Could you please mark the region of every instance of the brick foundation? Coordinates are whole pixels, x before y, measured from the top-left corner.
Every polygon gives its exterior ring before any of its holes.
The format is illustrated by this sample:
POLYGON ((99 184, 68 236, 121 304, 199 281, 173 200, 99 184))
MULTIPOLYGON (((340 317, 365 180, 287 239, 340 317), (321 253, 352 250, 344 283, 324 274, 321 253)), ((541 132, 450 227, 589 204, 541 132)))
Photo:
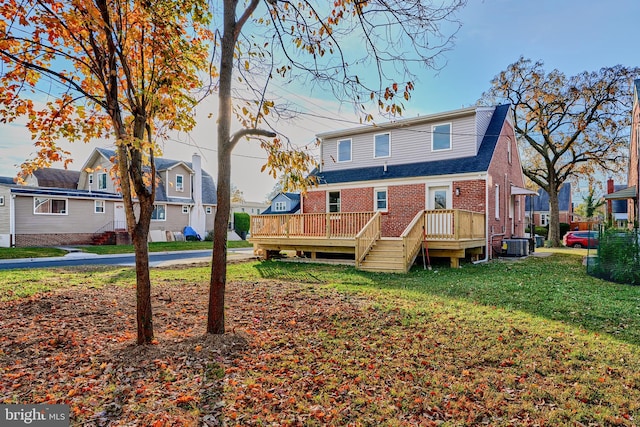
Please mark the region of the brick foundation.
POLYGON ((20 234, 15 236, 15 246, 18 247, 45 246, 55 246, 78 245, 87 245, 92 243, 93 233, 67 233, 61 234, 51 233, 49 234, 20 234))

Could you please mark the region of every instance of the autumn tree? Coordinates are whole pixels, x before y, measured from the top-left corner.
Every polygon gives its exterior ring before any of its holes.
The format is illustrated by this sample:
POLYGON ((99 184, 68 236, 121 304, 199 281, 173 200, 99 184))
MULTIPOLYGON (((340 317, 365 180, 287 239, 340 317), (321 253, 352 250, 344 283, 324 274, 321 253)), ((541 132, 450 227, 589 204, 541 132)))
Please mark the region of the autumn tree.
POLYGON ((492 88, 483 94, 480 103, 510 102, 515 109, 514 126, 523 160, 523 171, 526 176, 549 194, 550 213, 549 239, 554 247, 561 244, 558 197, 561 186, 566 182, 597 179, 597 172, 616 172, 626 164, 625 160, 632 99, 631 83, 640 70, 619 65, 603 68, 597 71, 585 72, 569 77, 557 70, 546 73, 542 63, 522 58, 510 65, 491 81, 492 88))
POLYGON ((590 186, 587 195, 583 197, 582 203, 577 206, 575 210, 577 214, 582 216, 586 218, 587 220, 591 220, 596 214, 600 207, 605 204, 605 200, 601 197, 596 196, 594 187, 590 186))
POLYGON ((459 27, 454 14, 467 0, 455 0, 441 4, 414 0, 379 0, 367 1, 339 0, 330 2, 306 0, 294 2, 279 0, 223 0, 216 52, 219 73, 218 88, 219 109, 217 119, 218 175, 217 209, 214 228, 214 243, 207 326, 208 333, 224 334, 224 298, 226 283, 226 225, 228 221, 230 197, 230 154, 240 139, 247 137, 257 138, 269 157, 265 166, 275 178, 278 173, 286 175, 290 183, 299 186, 307 185, 306 172, 314 162, 309 152, 287 144, 282 135, 277 136, 269 121, 279 107, 268 88, 275 79, 287 85, 314 86, 338 99, 351 102, 365 120, 372 120, 372 106, 384 114, 400 114, 404 108, 402 102, 409 99, 416 80, 416 67, 437 67, 436 57, 452 45, 452 38, 459 27), (233 116, 238 131, 232 132, 233 116))
POLYGON ((56 161, 70 162, 69 153, 60 148, 59 139, 88 142, 98 137, 112 137, 116 144, 115 172, 125 205, 127 224, 134 244, 136 257, 137 339, 138 344, 152 342, 153 333, 147 239, 154 203, 156 182, 154 156, 157 152, 156 138, 171 129, 188 130, 194 126, 192 110, 195 100, 190 91, 202 86, 198 74, 207 65, 209 32, 205 28, 210 17, 206 3, 199 0, 120 1, 106 0, 76 0, 65 2, 54 0, 0 0, 0 58, 3 68, 0 80, 0 121, 9 122, 25 116, 39 152, 23 164, 23 174, 56 161))

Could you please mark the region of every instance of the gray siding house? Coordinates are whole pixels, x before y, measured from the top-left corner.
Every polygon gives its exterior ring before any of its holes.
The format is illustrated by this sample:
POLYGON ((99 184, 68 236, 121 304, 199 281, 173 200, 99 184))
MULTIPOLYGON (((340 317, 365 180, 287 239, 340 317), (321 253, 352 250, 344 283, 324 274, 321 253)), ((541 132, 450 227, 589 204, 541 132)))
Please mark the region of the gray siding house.
MULTIPOLYGON (((44 246, 94 243, 101 234, 115 232, 126 233, 126 218, 122 197, 115 185, 110 173, 115 155, 113 150, 97 148, 91 154, 80 171, 69 171, 50 169, 39 170, 25 180, 27 185, 16 185, 11 178, 0 178, 0 246, 44 246)), ((190 226, 203 236, 212 229, 217 205, 215 184, 211 175, 201 169, 201 158, 195 154, 190 162, 159 158, 155 160, 159 179, 156 191, 156 200, 150 230, 150 239, 163 241, 190 226)))

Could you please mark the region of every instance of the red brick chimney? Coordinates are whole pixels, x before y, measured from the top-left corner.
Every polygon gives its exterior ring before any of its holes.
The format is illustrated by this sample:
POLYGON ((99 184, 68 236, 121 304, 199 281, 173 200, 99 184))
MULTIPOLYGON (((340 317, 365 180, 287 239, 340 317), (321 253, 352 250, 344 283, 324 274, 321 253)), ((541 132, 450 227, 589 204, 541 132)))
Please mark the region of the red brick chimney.
MULTIPOLYGON (((615 192, 614 182, 612 178, 609 178, 607 182, 607 194, 611 194, 611 193, 615 192)), ((607 217, 608 219, 612 218, 612 200, 608 200, 606 201, 607 209, 607 217)))

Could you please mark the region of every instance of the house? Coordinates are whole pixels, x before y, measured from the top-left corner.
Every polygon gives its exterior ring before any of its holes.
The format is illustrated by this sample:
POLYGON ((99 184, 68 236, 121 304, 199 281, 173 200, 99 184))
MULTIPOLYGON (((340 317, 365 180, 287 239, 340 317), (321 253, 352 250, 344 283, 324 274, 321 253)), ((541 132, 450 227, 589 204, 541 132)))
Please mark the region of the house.
MULTIPOLYGON (((32 185, 18 185, 8 180, 0 180, 0 246, 45 246, 79 244, 90 244, 101 238, 109 238, 111 242, 129 241, 123 200, 109 174, 115 154, 113 150, 97 148, 91 154, 84 164, 81 171, 62 172, 58 170, 35 173, 25 181, 32 185), (70 175, 78 177, 75 186, 69 180, 70 175)), ((158 180, 155 204, 150 229, 150 237, 156 240, 165 240, 189 225, 202 235, 213 228, 216 204, 216 191, 212 177, 201 169, 201 158, 194 154, 192 162, 155 158, 158 180)))
MULTIPOLYGON (((526 196, 525 201, 525 207, 527 222, 527 226, 531 223, 530 218, 533 217, 533 222, 534 226, 548 226, 550 218, 549 194, 543 189, 539 189, 536 196, 526 196)), ((561 187, 558 196, 559 222, 570 224, 573 219, 573 204, 571 192, 572 188, 570 183, 564 183, 561 187)))
POLYGON ((301 198, 299 193, 280 192, 271 200, 271 204, 262 214, 295 214, 300 212, 301 198))
MULTIPOLYGON (((628 204, 627 200, 621 199, 606 199, 606 209, 607 219, 615 228, 625 228, 628 224, 628 204)), ((626 185, 615 184, 612 178, 607 180, 607 195, 626 189, 626 185)))
POLYGON ((243 201, 239 202, 232 202, 231 205, 229 220, 229 230, 234 230, 235 227, 234 222, 234 213, 246 213, 250 215, 258 215, 263 213, 269 206, 269 204, 264 202, 243 201))
POLYGON ((630 135, 629 164, 627 186, 619 190, 604 196, 605 200, 625 200, 627 203, 627 222, 629 227, 637 228, 640 217, 640 113, 640 79, 635 79, 633 87, 634 91, 630 135))
POLYGON ((287 248, 311 253, 334 252, 353 253, 358 268, 380 271, 407 271, 425 241, 430 255, 449 257, 454 268, 465 257, 489 259, 500 248, 504 239, 524 236, 524 195, 534 193, 524 189, 524 181, 512 121, 512 110, 508 104, 492 107, 473 107, 381 124, 319 134, 321 163, 319 169, 313 172, 319 184, 308 191, 301 201, 301 215, 287 219, 269 215, 252 218, 252 241, 256 250, 266 252, 287 248))

